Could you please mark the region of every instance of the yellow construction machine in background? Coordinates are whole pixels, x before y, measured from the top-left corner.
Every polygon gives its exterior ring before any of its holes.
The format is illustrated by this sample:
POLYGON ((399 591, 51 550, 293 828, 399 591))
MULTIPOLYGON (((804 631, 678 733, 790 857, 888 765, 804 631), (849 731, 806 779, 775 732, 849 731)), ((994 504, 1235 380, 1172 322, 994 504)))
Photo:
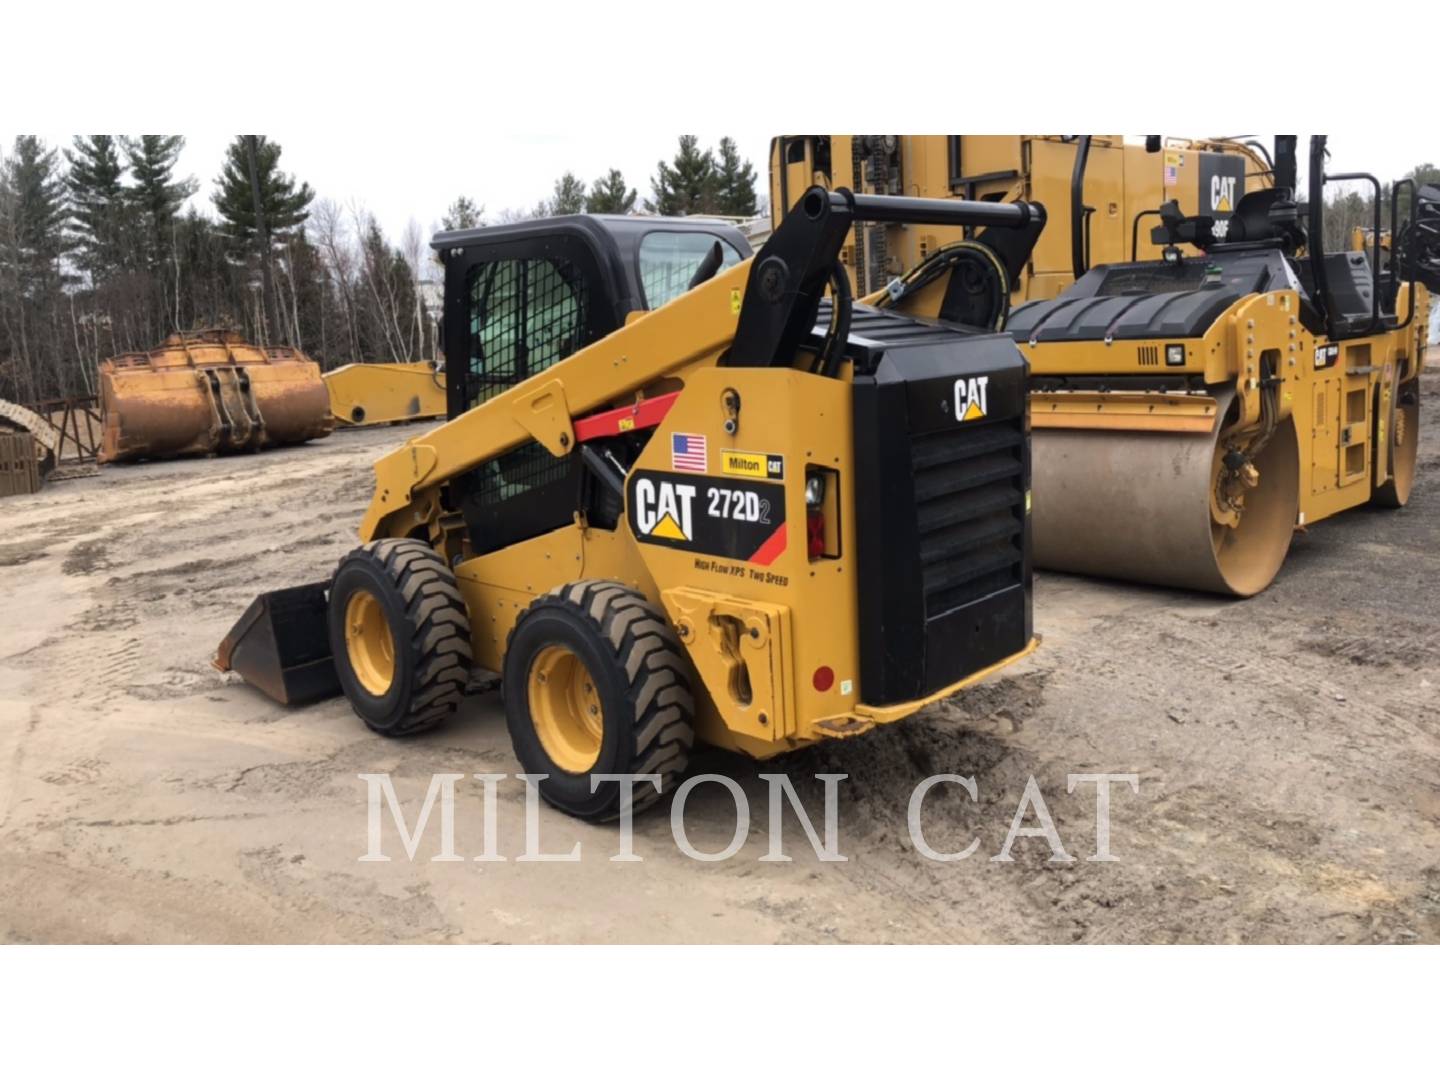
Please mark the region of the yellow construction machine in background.
MULTIPOLYGON (((1068 233, 1075 281, 1050 298, 1051 287, 1067 275, 1039 260, 1020 268, 959 240, 926 253, 923 263, 882 282, 867 301, 943 321, 1007 328, 1028 360, 1034 467, 1035 563, 1041 567, 1247 596, 1268 586, 1284 561, 1294 531, 1357 505, 1404 506, 1413 486, 1430 280, 1440 253, 1440 190, 1403 181, 1393 186, 1390 207, 1393 258, 1382 257, 1382 186, 1369 174, 1325 174, 1325 137, 1310 141, 1308 207, 1297 205, 1297 137, 1279 135, 1262 175, 1239 174, 1234 163, 1255 160, 1249 148, 1201 150, 1198 168, 1198 213, 1174 197, 1150 208, 1122 203, 1136 230, 1147 216, 1157 219, 1146 243, 1129 242, 1143 257, 1090 264, 1100 245, 1094 222, 1115 218, 1108 204, 1096 209, 1086 163, 1099 160, 1091 137, 1081 135, 1050 177, 1052 189, 1068 173, 1069 211, 1054 212, 1047 252, 1068 233), (1324 251, 1324 186, 1336 181, 1371 185, 1376 199, 1371 253, 1324 251), (1400 222, 1399 201, 1408 193, 1410 213, 1400 222), (1032 297, 1011 312, 1010 297, 1032 297)), ((1042 187, 1035 138, 1029 164, 1020 192, 1042 187)))
POLYGON ((321 375, 319 366, 296 348, 255 346, 230 329, 210 329, 173 334, 155 351, 125 354, 103 361, 99 367, 103 432, 99 461, 106 463, 255 450, 324 437, 336 427, 356 427, 445 417, 446 413, 446 378, 436 362, 350 364, 321 375))
MULTIPOLYGON (((1053 223, 1039 238, 1029 259, 1010 276, 1016 301, 1054 297, 1079 276, 1087 265, 1160 258, 1160 249, 1145 228, 1163 203, 1174 200, 1183 212, 1227 215, 1245 192, 1270 185, 1271 163, 1265 145, 1252 141, 1149 136, 1143 144, 1126 142, 1123 136, 994 135, 801 135, 777 137, 772 141, 770 183, 772 214, 777 220, 810 184, 876 194, 1009 202, 1027 200, 1045 205, 1053 223), (1067 225, 1075 206, 1084 228, 1076 235, 1067 225)), ((954 227, 867 223, 858 225, 841 253, 858 296, 867 294, 912 271, 942 248, 967 238, 973 230, 954 227)))
POLYGON ((330 410, 338 427, 357 427, 445 417, 447 408, 445 375, 436 361, 419 361, 407 363, 361 363, 345 365, 325 373, 323 379, 330 398, 330 410))

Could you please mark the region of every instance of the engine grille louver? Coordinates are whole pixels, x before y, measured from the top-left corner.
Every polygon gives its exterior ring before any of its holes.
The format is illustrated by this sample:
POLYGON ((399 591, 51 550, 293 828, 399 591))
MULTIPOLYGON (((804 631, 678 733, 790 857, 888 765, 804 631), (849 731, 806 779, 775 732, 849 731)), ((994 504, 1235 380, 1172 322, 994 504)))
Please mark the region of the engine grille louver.
POLYGON ((926 616, 932 619, 993 592, 1023 581, 1023 434, 1013 425, 991 425, 971 422, 946 431, 914 437, 911 446, 926 616))

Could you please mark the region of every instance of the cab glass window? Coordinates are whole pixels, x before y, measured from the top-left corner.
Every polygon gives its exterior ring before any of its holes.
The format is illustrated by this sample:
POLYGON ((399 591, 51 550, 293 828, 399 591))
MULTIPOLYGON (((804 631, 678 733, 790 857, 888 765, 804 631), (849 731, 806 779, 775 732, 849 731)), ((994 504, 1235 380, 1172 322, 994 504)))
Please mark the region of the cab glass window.
POLYGON ((708 233, 655 230, 646 234, 639 245, 639 273, 646 309, 654 310, 685 292, 692 277, 717 241, 722 249, 722 270, 742 262, 742 256, 734 247, 720 237, 708 233))
POLYGON ((536 259, 503 259, 479 265, 472 271, 469 293, 470 352, 466 384, 468 402, 471 407, 563 359, 585 344, 587 317, 584 279, 567 259, 557 257, 536 259))

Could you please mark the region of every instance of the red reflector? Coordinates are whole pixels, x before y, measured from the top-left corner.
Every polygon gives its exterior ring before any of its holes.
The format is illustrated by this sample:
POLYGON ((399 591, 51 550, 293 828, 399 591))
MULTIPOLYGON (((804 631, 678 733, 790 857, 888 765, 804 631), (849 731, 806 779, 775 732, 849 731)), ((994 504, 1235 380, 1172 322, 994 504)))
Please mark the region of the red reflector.
POLYGON ((812 680, 815 689, 820 692, 828 691, 834 685, 834 671, 828 666, 821 666, 815 670, 812 680))
POLYGON ((807 540, 808 554, 811 559, 822 557, 825 553, 825 525, 823 512, 811 509, 807 513, 807 540))

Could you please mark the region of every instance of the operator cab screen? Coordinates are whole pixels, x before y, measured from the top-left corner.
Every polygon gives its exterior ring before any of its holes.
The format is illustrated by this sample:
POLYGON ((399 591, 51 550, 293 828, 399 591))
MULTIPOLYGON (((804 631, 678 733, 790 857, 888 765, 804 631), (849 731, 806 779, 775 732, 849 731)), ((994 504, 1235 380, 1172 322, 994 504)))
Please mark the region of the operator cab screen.
POLYGON ((654 310, 687 291, 691 279, 715 243, 720 243, 723 257, 721 269, 726 269, 740 263, 743 257, 731 244, 718 235, 709 233, 654 230, 643 236, 638 249, 638 268, 644 306, 648 310, 654 310))

